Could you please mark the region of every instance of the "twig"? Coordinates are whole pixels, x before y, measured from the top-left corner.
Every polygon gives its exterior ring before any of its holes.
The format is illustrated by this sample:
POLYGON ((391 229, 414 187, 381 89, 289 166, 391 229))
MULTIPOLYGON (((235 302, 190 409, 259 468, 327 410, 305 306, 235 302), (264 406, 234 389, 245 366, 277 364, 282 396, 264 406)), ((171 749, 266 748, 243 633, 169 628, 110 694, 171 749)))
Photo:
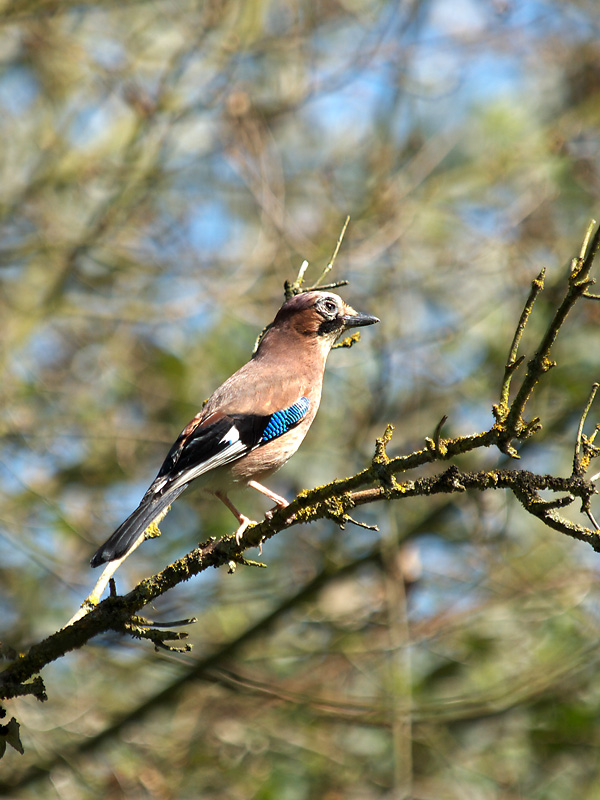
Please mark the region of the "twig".
POLYGON ((579 260, 581 262, 583 262, 586 256, 594 227, 596 226, 597 222, 595 219, 592 219, 588 225, 580 251, 579 260))
POLYGON ((583 429, 586 419, 594 400, 600 384, 594 382, 589 397, 580 419, 577 432, 573 462, 573 475, 580 477, 584 475, 589 463, 589 456, 581 457, 581 452, 583 429))
MULTIPOLYGON (((284 286, 284 292, 286 301, 298 294, 317 289, 324 290, 337 288, 348 284, 348 281, 344 280, 337 281, 326 285, 321 285, 323 280, 333 267, 342 243, 347 228, 351 217, 347 216, 337 240, 332 256, 320 276, 312 286, 302 288, 303 281, 309 264, 308 260, 303 261, 296 278, 293 282, 285 281, 284 286)), ((268 326, 260 334, 255 345, 254 353, 255 352, 262 338, 270 326, 268 326)))
POLYGON ((526 356, 517 357, 518 349, 527 323, 537 297, 543 289, 546 269, 542 268, 539 274, 532 282, 530 293, 524 307, 511 344, 504 374, 499 403, 493 406, 494 417, 498 420, 503 420, 508 413, 509 407, 508 403, 511 379, 514 373, 526 356))
POLYGON ((551 349, 568 314, 580 297, 584 296, 587 288, 595 282, 589 279, 589 273, 596 255, 600 247, 600 225, 592 236, 592 230, 596 224, 593 220, 586 232, 579 257, 572 260, 567 291, 563 300, 556 311, 541 341, 534 358, 529 361, 526 374, 505 418, 502 422, 502 434, 499 438, 498 445, 503 452, 518 457, 516 452, 510 443, 513 438, 526 439, 542 426, 538 417, 527 422, 522 418, 526 405, 542 375, 556 365, 550 358, 551 349))
POLYGON ((589 507, 584 509, 584 511, 590 520, 592 524, 597 531, 600 531, 600 527, 598 523, 592 513, 590 508, 589 507))
POLYGON ((433 438, 425 437, 426 446, 441 457, 445 457, 446 453, 445 445, 441 437, 441 432, 443 427, 448 419, 448 415, 443 415, 435 428, 433 438))
MULTIPOLYGON (((308 261, 304 260, 301 265, 296 278, 293 282, 285 281, 284 286, 284 292, 285 300, 287 301, 297 294, 299 294, 303 291, 301 287, 303 282, 306 271, 309 265, 308 261)), ((254 348, 255 353, 260 341, 270 326, 267 326, 261 333, 258 338, 254 348)))
POLYGON ((315 283, 313 288, 318 288, 326 275, 330 272, 333 267, 339 251, 347 228, 350 220, 349 214, 346 218, 336 244, 332 257, 319 278, 315 283))

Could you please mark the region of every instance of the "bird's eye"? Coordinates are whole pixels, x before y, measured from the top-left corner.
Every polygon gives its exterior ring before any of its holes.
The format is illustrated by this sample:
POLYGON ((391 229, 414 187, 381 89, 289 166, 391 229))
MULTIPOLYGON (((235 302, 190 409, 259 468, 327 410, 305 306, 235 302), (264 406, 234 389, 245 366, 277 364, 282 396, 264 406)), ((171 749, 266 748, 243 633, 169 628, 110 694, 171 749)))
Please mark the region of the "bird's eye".
POLYGON ((337 307, 336 303, 332 300, 325 300, 323 304, 325 309, 328 313, 332 315, 337 312, 337 307))

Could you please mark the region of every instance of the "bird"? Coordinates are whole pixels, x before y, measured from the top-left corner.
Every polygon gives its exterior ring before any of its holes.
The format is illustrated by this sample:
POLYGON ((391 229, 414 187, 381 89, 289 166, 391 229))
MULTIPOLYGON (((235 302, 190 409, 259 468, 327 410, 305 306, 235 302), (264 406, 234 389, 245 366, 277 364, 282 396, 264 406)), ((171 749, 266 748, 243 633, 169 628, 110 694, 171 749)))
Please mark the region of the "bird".
POLYGON ((346 330, 380 322, 377 317, 354 310, 337 293, 311 290, 295 294, 283 304, 261 339, 250 360, 214 391, 196 416, 187 424, 170 449, 156 477, 133 512, 95 553, 90 562, 92 567, 123 558, 151 523, 194 481, 221 500, 237 518, 236 543, 240 543, 245 530, 253 521, 239 511, 227 495, 237 485, 251 487, 266 496, 276 504, 270 513, 287 505, 287 500, 259 483, 281 467, 297 450, 307 433, 319 408, 326 360, 332 347, 346 330))

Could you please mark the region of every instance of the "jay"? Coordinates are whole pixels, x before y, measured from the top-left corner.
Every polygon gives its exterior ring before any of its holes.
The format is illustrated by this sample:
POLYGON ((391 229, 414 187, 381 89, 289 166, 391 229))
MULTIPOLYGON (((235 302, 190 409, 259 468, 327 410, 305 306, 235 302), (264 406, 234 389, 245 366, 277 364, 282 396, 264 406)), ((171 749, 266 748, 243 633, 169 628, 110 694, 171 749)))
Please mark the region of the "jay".
POLYGON ((194 481, 201 478, 200 485, 218 497, 234 514, 239 524, 236 534, 238 545, 244 531, 252 521, 237 510, 228 497, 228 492, 236 485, 249 486, 266 495, 279 508, 287 505, 286 500, 259 483, 279 469, 298 449, 316 415, 319 406, 326 359, 336 340, 348 329, 378 323, 377 317, 355 311, 336 294, 322 291, 309 291, 296 295, 284 303, 264 335, 251 359, 215 391, 181 433, 171 448, 155 479, 134 511, 98 550, 91 559, 91 567, 123 557, 153 521, 194 481))

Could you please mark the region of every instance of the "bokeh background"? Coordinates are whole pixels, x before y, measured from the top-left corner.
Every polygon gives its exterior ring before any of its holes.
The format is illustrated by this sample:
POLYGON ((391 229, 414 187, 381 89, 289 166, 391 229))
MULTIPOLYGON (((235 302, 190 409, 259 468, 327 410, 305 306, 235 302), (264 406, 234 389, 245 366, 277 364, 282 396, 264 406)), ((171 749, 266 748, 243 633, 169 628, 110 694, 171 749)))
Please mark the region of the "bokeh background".
MULTIPOLYGON (((320 414, 299 453, 269 484, 285 496, 365 467, 387 422, 396 425, 391 454, 413 451, 447 413, 446 432, 455 435, 489 428, 510 341, 532 278, 546 265, 549 277, 522 346, 530 356, 561 293, 568 262, 577 253, 589 219, 600 212, 600 19, 596 0, 266 0, 4 1, 0 7, 0 625, 3 642, 20 650, 64 624, 93 585, 88 557, 139 500, 173 439, 214 388, 247 359, 255 339, 283 300, 283 282, 309 260, 308 283, 317 278, 330 256, 347 213, 352 219, 332 277, 351 281, 342 293, 353 305, 382 318, 354 348, 331 353, 320 414)), ((189 655, 156 654, 147 644, 107 635, 44 670, 49 702, 20 700, 11 708, 23 725, 24 756, 10 750, 1 770, 12 798, 181 798, 281 800, 597 798, 600 779, 598 557, 590 548, 542 527, 502 492, 380 504, 359 513, 380 532, 322 522, 284 532, 264 548, 266 568, 207 573, 163 597, 147 614, 163 622, 196 615, 189 655)), ((521 451, 523 467, 568 475, 577 421, 600 366, 598 304, 588 303, 569 318, 555 352, 557 362, 529 409, 545 426, 521 451)), ((164 521, 162 537, 141 547, 117 576, 121 592, 190 549, 197 541, 231 532, 234 520, 222 505, 190 490, 164 521)), ((464 456, 463 467, 507 462, 492 451, 464 456)), ((266 505, 251 493, 238 499, 245 512, 260 515, 266 505)))

